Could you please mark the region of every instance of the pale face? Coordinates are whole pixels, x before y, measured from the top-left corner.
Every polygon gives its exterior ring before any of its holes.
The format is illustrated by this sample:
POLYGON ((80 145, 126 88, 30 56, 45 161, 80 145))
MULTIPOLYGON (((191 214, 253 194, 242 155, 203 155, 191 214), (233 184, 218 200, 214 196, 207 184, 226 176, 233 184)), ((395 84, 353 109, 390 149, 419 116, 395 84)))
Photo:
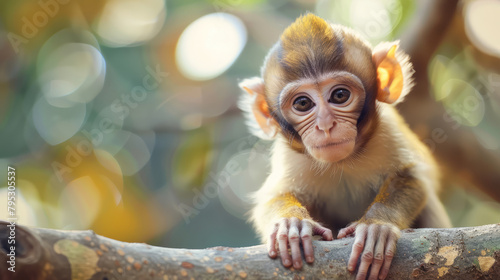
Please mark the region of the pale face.
POLYGON ((334 163, 347 158, 353 153, 356 142, 357 130, 357 121, 360 115, 365 99, 365 90, 359 78, 350 73, 341 71, 328 74, 315 79, 304 79, 288 84, 283 90, 280 96, 280 106, 285 118, 299 134, 309 154, 319 161, 334 163))

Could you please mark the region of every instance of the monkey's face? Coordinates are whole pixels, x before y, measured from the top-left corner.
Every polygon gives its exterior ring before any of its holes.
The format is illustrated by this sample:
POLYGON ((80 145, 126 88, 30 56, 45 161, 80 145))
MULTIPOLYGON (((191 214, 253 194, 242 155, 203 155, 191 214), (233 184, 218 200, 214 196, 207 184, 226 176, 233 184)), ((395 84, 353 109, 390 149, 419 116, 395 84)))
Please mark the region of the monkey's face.
POLYGON ((338 162, 350 156, 355 148, 357 133, 357 122, 362 110, 366 95, 363 85, 358 77, 348 72, 340 71, 326 74, 314 79, 303 79, 290 83, 285 87, 280 95, 280 106, 284 117, 294 128, 298 132, 307 151, 311 156, 320 161, 333 163, 338 162))

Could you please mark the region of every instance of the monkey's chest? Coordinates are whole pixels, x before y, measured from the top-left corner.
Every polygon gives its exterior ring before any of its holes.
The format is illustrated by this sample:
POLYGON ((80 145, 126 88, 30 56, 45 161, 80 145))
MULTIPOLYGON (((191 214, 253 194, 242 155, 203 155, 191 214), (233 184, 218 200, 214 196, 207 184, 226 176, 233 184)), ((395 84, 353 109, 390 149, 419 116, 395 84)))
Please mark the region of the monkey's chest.
POLYGON ((382 178, 373 178, 370 180, 350 180, 350 178, 344 178, 343 180, 326 182, 318 182, 321 186, 316 195, 303 198, 311 216, 316 220, 319 221, 333 229, 337 230, 344 227, 348 224, 361 218, 366 210, 376 197, 378 189, 382 183, 382 178))

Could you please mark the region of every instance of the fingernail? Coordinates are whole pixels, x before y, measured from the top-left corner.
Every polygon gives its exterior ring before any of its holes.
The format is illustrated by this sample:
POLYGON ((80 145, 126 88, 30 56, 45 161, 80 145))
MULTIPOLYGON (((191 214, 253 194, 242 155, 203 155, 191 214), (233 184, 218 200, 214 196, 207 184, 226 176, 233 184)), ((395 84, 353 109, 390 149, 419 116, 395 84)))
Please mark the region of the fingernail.
POLYGON ((271 251, 270 254, 270 256, 274 257, 276 254, 276 252, 275 251, 271 251))
POLYGON ((291 261, 287 259, 287 260, 284 261, 284 265, 288 267, 289 266, 291 265, 291 261))
POLYGON ((296 261, 294 264, 295 269, 296 268, 300 268, 301 266, 300 262, 296 261))
POLYGON ((307 262, 312 263, 314 261, 313 257, 307 257, 307 260, 306 258, 307 262))
POLYGON ((352 266, 348 266, 348 270, 351 271, 355 270, 354 269, 352 266))

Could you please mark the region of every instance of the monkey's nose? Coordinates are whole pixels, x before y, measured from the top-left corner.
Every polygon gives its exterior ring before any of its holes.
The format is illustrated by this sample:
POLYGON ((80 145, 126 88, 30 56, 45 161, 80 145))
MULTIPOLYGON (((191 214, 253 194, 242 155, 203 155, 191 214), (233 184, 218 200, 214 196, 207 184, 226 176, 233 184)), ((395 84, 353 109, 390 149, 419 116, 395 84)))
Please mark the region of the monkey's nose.
POLYGON ((330 137, 331 135, 331 131, 335 125, 336 123, 336 122, 330 119, 331 120, 319 120, 316 126, 316 129, 324 132, 326 137, 330 137))

